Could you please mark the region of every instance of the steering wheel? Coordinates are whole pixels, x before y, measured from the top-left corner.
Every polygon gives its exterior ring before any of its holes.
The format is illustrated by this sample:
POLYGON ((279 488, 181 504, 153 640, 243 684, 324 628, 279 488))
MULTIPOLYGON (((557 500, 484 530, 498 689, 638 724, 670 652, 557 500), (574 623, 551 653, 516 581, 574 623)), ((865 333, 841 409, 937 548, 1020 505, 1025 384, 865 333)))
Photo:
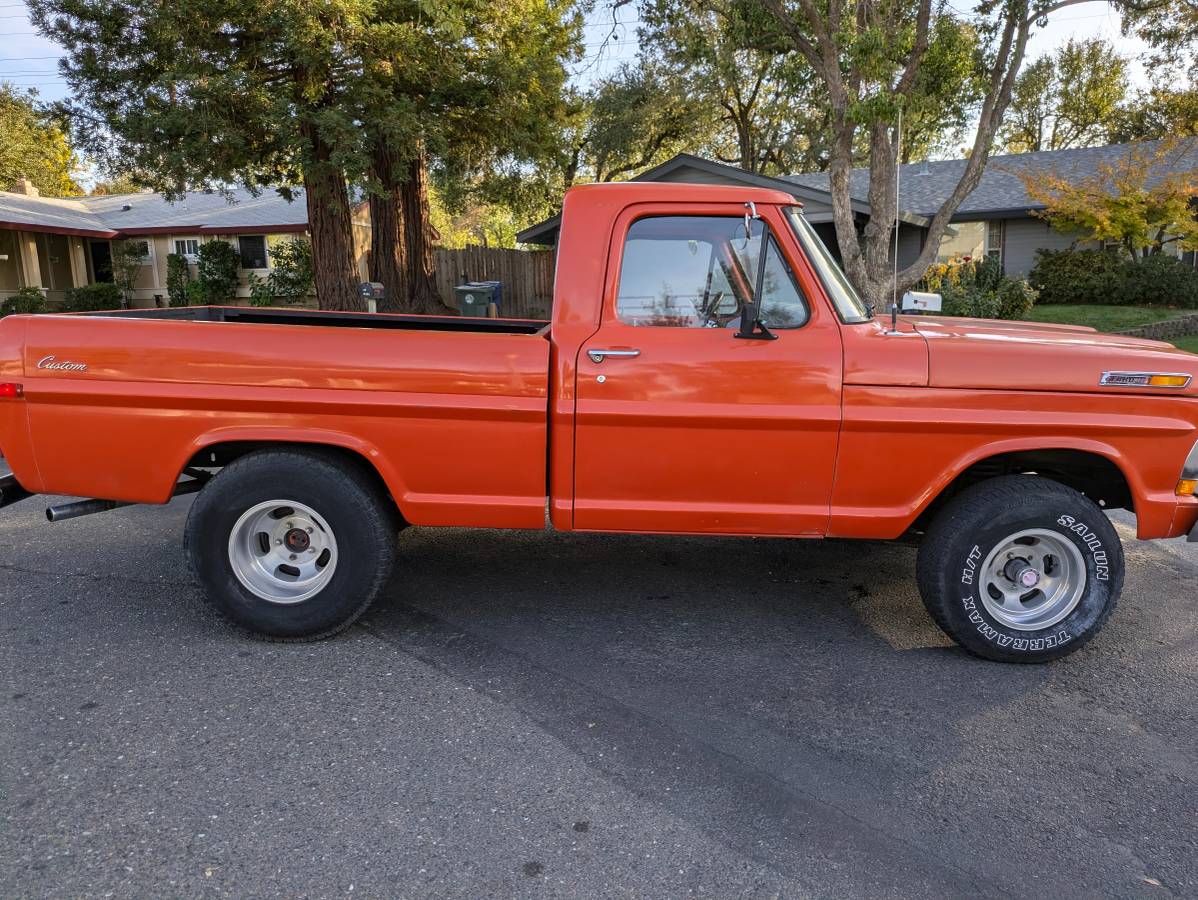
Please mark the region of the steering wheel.
POLYGON ((719 306, 726 292, 718 290, 704 306, 703 311, 704 323, 703 327, 708 328, 720 328, 725 326, 720 320, 718 312, 719 306))

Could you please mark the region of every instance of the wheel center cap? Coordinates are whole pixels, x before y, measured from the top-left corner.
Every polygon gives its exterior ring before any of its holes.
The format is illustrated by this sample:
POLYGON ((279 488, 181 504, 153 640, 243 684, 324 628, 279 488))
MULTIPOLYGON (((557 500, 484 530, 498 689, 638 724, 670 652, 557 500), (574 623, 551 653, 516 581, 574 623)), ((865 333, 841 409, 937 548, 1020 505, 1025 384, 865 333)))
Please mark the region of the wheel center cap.
POLYGON ((1020 585, 1029 589, 1037 586, 1040 579, 1040 573, 1032 567, 1027 567, 1018 572, 1016 580, 1020 585))
POLYGON ((308 534, 304 529, 296 528, 292 528, 284 535, 284 542, 287 548, 293 552, 302 552, 307 550, 310 545, 310 538, 308 534))

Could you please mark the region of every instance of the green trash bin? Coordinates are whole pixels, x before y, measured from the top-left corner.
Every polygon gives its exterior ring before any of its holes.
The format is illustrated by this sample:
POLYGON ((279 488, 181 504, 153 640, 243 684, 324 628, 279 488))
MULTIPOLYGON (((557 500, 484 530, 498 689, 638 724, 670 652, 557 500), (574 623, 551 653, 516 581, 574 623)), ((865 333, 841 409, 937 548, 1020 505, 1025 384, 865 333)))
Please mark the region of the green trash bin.
POLYGON ((497 288, 495 284, 487 283, 468 283, 455 287, 455 296, 457 300, 460 316, 487 317, 489 304, 496 302, 497 288))

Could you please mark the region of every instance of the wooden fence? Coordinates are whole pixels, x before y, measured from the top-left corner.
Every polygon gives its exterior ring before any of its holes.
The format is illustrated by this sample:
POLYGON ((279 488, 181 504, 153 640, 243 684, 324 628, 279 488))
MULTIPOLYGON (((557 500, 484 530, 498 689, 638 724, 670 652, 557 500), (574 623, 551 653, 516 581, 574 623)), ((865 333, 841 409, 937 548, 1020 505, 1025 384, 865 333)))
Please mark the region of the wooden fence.
POLYGON ((458 306, 453 287, 466 282, 497 281, 502 283, 502 313, 503 317, 548 319, 552 302, 555 251, 535 251, 469 246, 462 249, 436 248, 437 286, 443 301, 454 308, 458 306))

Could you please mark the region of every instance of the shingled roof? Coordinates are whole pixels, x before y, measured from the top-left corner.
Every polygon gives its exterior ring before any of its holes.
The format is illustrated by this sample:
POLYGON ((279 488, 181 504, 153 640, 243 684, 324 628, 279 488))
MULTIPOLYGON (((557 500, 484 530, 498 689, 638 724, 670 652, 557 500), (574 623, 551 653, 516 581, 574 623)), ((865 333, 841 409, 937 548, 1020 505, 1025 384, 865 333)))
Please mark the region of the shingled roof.
POLYGON ((294 199, 290 201, 271 188, 256 196, 245 190, 234 190, 228 196, 218 193, 190 192, 178 201, 168 202, 161 193, 142 193, 71 198, 51 198, 0 191, 0 227, 105 237, 174 232, 202 233, 271 232, 303 231, 307 229, 307 212, 302 189, 294 191, 294 199))
MULTIPOLYGON (((976 220, 990 213, 992 217, 1023 215, 1042 206, 1028 197, 1020 174, 1053 174, 1069 180, 1076 180, 1093 175, 1103 165, 1117 163, 1139 147, 1150 156, 1160 146, 1158 141, 990 157, 977 188, 964 200, 953 220, 958 221, 976 220)), ((966 159, 923 162, 902 166, 900 173, 900 206, 905 211, 930 217, 937 211, 956 186, 966 165, 966 159)), ((1180 142, 1168 161, 1168 172, 1198 169, 1198 138, 1188 138, 1180 142)), ((868 200, 869 169, 856 169, 851 173, 850 192, 854 200, 868 200)), ((784 179, 809 188, 828 189, 827 173, 788 176, 784 179)), ((1167 174, 1163 169, 1154 176, 1160 178, 1167 174)))

